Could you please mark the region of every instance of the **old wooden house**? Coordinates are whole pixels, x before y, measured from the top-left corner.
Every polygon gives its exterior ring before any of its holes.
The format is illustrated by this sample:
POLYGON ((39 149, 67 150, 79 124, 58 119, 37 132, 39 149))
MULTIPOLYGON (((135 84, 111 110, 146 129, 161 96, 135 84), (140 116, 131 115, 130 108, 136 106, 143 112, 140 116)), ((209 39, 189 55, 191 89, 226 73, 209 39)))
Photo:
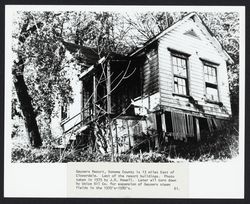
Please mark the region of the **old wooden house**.
POLYGON ((117 153, 124 152, 132 149, 141 142, 140 138, 150 137, 153 141, 150 148, 159 148, 172 140, 186 141, 190 140, 197 141, 202 140, 206 134, 221 129, 225 121, 231 117, 231 111, 227 70, 227 64, 233 61, 218 41, 196 13, 191 13, 144 44, 144 46, 125 56, 118 55, 114 53, 105 54, 93 49, 65 42, 65 46, 70 53, 80 53, 79 57, 83 62, 80 66, 80 71, 71 71, 75 73, 71 81, 74 94, 74 102, 70 104, 64 104, 61 108, 60 125, 63 135, 63 143, 67 144, 71 141, 82 143, 91 139, 94 145, 103 146, 104 153, 110 151, 110 147, 117 153), (98 121, 95 128, 90 128, 93 121, 98 121))

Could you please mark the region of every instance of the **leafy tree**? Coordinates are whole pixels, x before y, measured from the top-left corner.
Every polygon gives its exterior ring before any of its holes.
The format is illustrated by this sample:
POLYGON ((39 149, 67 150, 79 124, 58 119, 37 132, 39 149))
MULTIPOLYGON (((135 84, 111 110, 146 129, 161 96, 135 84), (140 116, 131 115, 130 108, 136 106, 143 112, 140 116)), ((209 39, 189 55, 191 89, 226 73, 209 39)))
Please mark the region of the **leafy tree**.
POLYGON ((237 118, 239 111, 239 14, 236 12, 229 12, 221 13, 223 12, 215 13, 209 12, 207 13, 199 13, 203 20, 206 24, 211 30, 215 36, 234 61, 233 64, 228 65, 229 87, 230 89, 231 101, 233 116, 237 118))
POLYGON ((66 22, 68 13, 41 12, 20 12, 17 17, 18 19, 15 23, 15 29, 13 32, 13 50, 15 54, 14 66, 12 71, 14 79, 14 83, 18 98, 20 103, 20 107, 22 111, 32 146, 37 147, 41 146, 42 142, 36 119, 37 114, 44 112, 49 121, 54 105, 54 100, 57 96, 58 92, 63 100, 70 100, 71 88, 67 82, 63 68, 66 63, 65 60, 65 50, 60 40, 64 37, 64 23, 66 22))
POLYGON ((131 45, 126 41, 127 33, 130 29, 129 27, 126 27, 125 23, 122 19, 121 14, 112 12, 78 12, 78 18, 76 22, 76 30, 75 34, 73 38, 75 43, 79 45, 82 45, 98 49, 98 54, 104 53, 107 55, 113 52, 121 54, 125 54, 131 49, 131 45))
POLYGON ((130 43, 137 47, 143 45, 144 43, 169 27, 177 21, 181 19, 185 14, 186 13, 180 12, 144 12, 142 13, 136 13, 133 15, 123 15, 123 18, 130 29, 128 33, 128 35, 130 39, 130 43))

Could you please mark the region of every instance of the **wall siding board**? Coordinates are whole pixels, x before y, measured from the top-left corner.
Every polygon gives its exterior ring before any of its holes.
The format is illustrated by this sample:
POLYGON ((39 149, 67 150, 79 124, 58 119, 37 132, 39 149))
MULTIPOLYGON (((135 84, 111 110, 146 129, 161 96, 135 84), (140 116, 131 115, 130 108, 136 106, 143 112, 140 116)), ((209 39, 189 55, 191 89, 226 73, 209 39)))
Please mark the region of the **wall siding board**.
POLYGON ((159 62, 159 73, 161 101, 161 105, 195 111, 198 111, 193 106, 187 107, 185 104, 187 99, 178 97, 172 95, 173 89, 173 77, 171 59, 171 54, 168 48, 171 48, 186 53, 190 54, 188 59, 189 65, 188 69, 189 89, 191 95, 198 103, 203 105, 205 113, 219 116, 228 117, 218 105, 206 103, 204 100, 205 90, 203 63, 200 58, 210 59, 212 62, 216 62, 220 65, 217 68, 218 88, 220 100, 231 115, 231 111, 228 84, 227 73, 225 58, 219 53, 215 47, 204 34, 201 30, 199 25, 198 25, 192 21, 190 21, 180 26, 163 36, 159 40, 158 52, 159 62), (186 31, 191 29, 191 27, 200 39, 183 34, 186 31))
POLYGON ((157 49, 152 49, 146 53, 147 58, 146 59, 143 65, 142 69, 143 81, 142 85, 143 91, 143 95, 150 95, 159 91, 159 73, 158 58, 158 54, 157 49))

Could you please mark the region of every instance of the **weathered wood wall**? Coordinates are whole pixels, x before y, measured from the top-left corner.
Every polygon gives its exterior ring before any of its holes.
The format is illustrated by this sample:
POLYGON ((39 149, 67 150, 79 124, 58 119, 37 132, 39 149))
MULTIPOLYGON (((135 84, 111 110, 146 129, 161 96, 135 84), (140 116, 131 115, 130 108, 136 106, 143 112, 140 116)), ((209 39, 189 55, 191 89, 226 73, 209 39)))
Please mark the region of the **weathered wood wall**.
POLYGON ((188 59, 189 90, 190 94, 199 104, 203 106, 205 113, 223 117, 227 117, 231 112, 228 83, 226 63, 224 56, 219 52, 211 42, 211 38, 204 30, 204 28, 200 21, 196 22, 189 18, 188 22, 184 22, 180 26, 175 28, 159 39, 158 58, 159 56, 159 81, 161 105, 168 107, 177 108, 199 112, 193 105, 189 103, 188 99, 183 97, 173 96, 174 88, 172 67, 171 60, 171 52, 167 49, 174 49, 191 55, 188 59), (217 72, 219 99, 225 107, 221 108, 218 105, 205 102, 205 86, 203 64, 200 58, 206 59, 209 61, 218 63, 217 72), (198 37, 183 34, 192 29, 197 35, 198 37), (226 111, 222 110, 226 108, 226 111))
POLYGON ((159 75, 158 57, 158 53, 157 48, 154 48, 146 52, 146 57, 145 61, 143 65, 142 72, 142 80, 143 94, 144 96, 149 95, 151 95, 159 91, 159 79, 158 81, 159 75))

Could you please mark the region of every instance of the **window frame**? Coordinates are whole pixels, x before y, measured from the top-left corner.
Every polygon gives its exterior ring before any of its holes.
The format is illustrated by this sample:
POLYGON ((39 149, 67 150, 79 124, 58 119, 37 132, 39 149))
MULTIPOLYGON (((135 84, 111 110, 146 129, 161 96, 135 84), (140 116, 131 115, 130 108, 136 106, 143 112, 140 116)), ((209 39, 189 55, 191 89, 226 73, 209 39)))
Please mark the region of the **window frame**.
POLYGON ((200 58, 201 62, 202 60, 203 68, 204 83, 205 95, 206 99, 204 100, 207 102, 216 104, 220 102, 220 98, 218 82, 218 70, 217 70, 219 65, 220 64, 216 63, 206 60, 200 58), (207 67, 211 68, 215 70, 215 78, 216 82, 213 82, 206 80, 206 76, 208 72, 205 72, 206 67, 207 67), (216 90, 217 94, 217 98, 215 99, 208 98, 207 88, 211 88, 216 90))
POLYGON ((173 78, 173 91, 172 95, 175 96, 177 96, 189 98, 190 96, 189 79, 189 56, 191 55, 183 52, 168 48, 168 49, 170 52, 171 59, 171 63, 173 78), (184 76, 179 75, 175 73, 175 67, 173 61, 174 58, 177 58, 185 60, 186 68, 186 77, 184 76), (186 94, 181 93, 177 92, 176 93, 175 86, 175 79, 181 79, 185 81, 185 90, 186 94))

